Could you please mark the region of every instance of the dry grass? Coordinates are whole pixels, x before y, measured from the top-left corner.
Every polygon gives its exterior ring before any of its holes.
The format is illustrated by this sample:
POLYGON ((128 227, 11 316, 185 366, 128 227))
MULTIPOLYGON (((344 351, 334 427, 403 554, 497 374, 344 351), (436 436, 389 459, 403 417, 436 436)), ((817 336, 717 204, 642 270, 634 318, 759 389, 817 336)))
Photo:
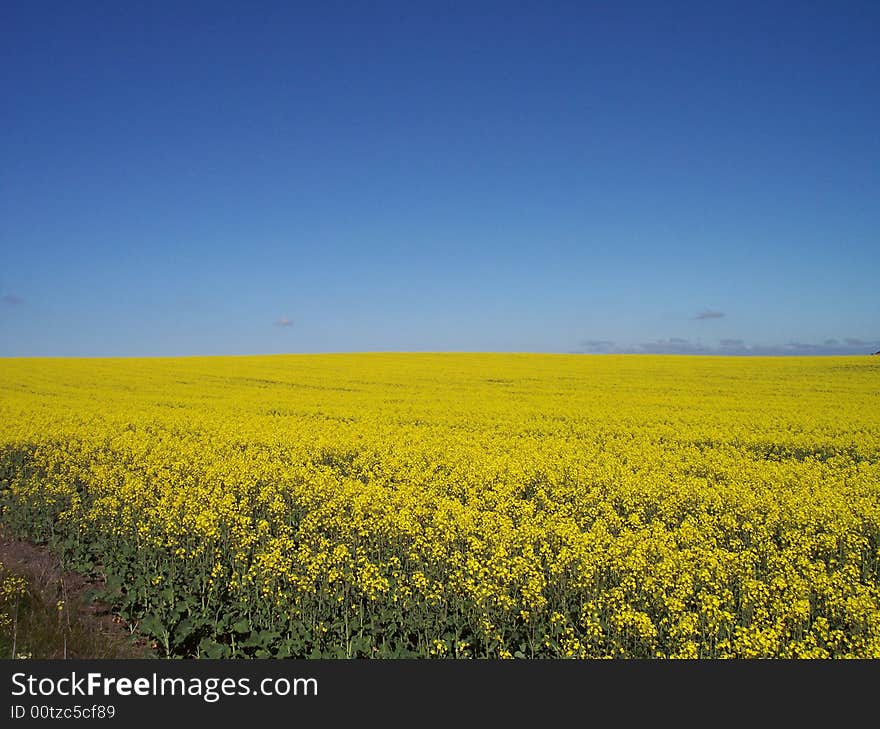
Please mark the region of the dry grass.
POLYGON ((26 584, 24 594, 14 599, 5 607, 11 621, 0 633, 0 658, 69 659, 88 659, 147 658, 153 655, 149 644, 109 611, 108 606, 95 598, 101 585, 75 573, 64 570, 59 560, 46 549, 23 541, 11 539, 0 534, 0 561, 6 574, 22 578, 26 584))

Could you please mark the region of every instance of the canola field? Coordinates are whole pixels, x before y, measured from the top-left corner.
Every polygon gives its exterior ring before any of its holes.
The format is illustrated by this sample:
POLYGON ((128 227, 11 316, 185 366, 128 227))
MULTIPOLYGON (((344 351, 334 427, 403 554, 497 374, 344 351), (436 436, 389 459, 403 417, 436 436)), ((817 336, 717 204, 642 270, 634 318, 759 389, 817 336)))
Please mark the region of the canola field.
POLYGON ((116 611, 154 641, 163 655, 184 657, 703 658, 880 658, 880 357, 759 358, 478 354, 356 354, 156 359, 0 359, 0 521, 7 532, 49 545, 77 569, 102 576, 116 611))

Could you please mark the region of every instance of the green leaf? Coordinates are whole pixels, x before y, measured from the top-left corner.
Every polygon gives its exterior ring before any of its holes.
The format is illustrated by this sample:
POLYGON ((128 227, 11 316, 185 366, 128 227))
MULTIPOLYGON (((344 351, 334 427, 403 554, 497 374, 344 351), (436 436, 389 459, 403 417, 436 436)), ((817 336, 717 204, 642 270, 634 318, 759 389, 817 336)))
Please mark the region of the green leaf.
POLYGON ((240 634, 250 633, 252 629, 250 622, 246 619, 243 619, 233 624, 232 629, 236 632, 240 634))
POLYGON ((228 658, 231 654, 231 650, 229 646, 216 642, 211 639, 206 637, 199 644, 199 654, 209 659, 228 658))
POLYGON ((158 616, 151 614, 141 619, 138 625, 139 630, 149 635, 156 637, 163 637, 165 633, 165 627, 162 621, 158 616))

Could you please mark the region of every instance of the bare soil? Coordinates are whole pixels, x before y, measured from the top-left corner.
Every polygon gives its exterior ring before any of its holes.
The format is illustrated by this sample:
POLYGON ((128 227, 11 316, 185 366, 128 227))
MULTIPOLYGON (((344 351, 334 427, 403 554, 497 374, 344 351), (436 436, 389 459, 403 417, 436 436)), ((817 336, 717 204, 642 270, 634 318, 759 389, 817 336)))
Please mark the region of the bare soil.
POLYGON ((28 594, 19 618, 17 642, 30 657, 54 659, 115 658, 156 658, 153 646, 121 618, 113 614, 109 605, 94 598, 94 593, 103 588, 103 582, 62 568, 60 560, 45 547, 9 537, 0 527, 0 561, 6 569, 24 578, 28 584, 28 594), (58 607, 63 600, 62 610, 58 607))

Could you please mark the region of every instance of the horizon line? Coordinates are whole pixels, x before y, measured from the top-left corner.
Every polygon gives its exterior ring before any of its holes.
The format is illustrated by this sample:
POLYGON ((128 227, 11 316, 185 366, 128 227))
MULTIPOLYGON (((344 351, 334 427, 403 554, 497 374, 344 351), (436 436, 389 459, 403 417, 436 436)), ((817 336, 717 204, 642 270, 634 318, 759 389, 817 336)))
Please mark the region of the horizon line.
POLYGON ((753 358, 776 359, 819 358, 855 358, 880 356, 880 352, 850 353, 794 353, 790 354, 780 353, 775 354, 744 352, 731 353, 719 352, 646 352, 630 351, 608 352, 556 351, 519 350, 515 351, 483 350, 336 350, 332 351, 217 354, 83 355, 0 355, 0 360, 26 359, 30 360, 49 359, 81 360, 152 359, 223 358, 325 356, 390 355, 466 355, 531 356, 638 357, 713 358, 753 358))

